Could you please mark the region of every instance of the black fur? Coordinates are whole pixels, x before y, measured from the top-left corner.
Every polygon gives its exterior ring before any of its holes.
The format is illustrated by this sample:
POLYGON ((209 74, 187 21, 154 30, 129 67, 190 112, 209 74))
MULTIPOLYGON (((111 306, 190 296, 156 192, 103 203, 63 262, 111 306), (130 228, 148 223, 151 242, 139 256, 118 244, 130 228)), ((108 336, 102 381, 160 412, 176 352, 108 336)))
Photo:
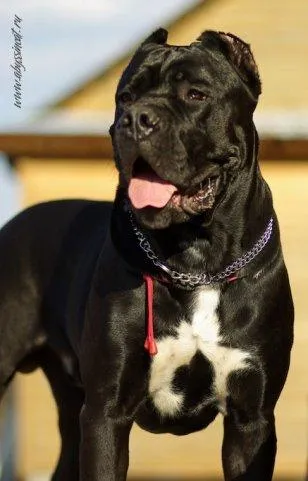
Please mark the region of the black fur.
MULTIPOLYGON (((168 203, 164 208, 132 209, 141 229, 145 232, 157 254, 173 268, 185 273, 218 272, 251 248, 263 232, 271 216, 275 219, 270 242, 253 262, 238 272, 238 281, 220 284, 221 296, 218 311, 221 333, 227 347, 242 349, 254 354, 248 371, 231 373, 227 381, 228 393, 222 454, 225 479, 229 481, 271 481, 276 448, 274 409, 287 375, 293 336, 293 308, 287 273, 282 256, 278 225, 269 188, 262 177, 258 165, 258 139, 252 118, 261 86, 255 62, 248 45, 230 34, 206 32, 190 46, 174 47, 166 44, 167 32, 161 29, 145 41, 136 53, 119 82, 115 120, 111 132, 120 179, 115 204, 78 200, 44 203, 24 211, 5 226, 0 234, 0 397, 17 370, 27 372, 41 366, 50 382, 58 407, 62 452, 52 481, 125 481, 128 464, 128 441, 132 423, 137 422, 148 431, 186 434, 206 427, 218 413, 217 404, 204 401, 211 391, 214 375, 211 364, 199 351, 188 365, 180 367, 174 375, 173 388, 184 393, 184 405, 178 416, 162 418, 153 405, 148 393, 150 358, 144 347, 146 324, 146 306, 143 273, 161 275, 141 251, 124 208, 128 188, 138 157, 162 178, 174 184, 182 195, 192 195, 206 178, 218 179, 214 208, 191 214, 168 203), (201 100, 188 97, 191 88, 201 92, 201 100), (147 120, 141 125, 137 124, 141 114, 147 120)), ((195 292, 155 281, 154 297, 155 333, 157 340, 175 333, 181 318, 190 321, 195 292)))

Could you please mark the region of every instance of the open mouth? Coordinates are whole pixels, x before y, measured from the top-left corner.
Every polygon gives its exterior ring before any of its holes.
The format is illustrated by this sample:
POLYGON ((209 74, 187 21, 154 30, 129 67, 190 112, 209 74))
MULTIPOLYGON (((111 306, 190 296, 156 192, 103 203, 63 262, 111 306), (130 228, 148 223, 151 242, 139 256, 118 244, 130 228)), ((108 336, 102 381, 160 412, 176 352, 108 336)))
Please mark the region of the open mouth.
POLYGON ((213 207, 218 187, 219 177, 208 177, 189 190, 189 192, 183 192, 174 185, 158 176, 156 173, 143 158, 139 157, 134 163, 133 174, 128 189, 128 196, 134 208, 139 209, 150 207, 161 209, 167 206, 183 210, 190 214, 198 214, 213 207))

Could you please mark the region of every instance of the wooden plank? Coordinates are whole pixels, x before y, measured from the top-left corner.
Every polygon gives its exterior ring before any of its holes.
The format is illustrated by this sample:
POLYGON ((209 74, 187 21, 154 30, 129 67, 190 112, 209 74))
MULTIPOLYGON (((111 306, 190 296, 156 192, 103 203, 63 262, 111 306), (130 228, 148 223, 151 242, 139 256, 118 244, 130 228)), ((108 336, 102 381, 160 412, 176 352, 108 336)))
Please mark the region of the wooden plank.
POLYGON ((75 135, 60 135, 54 134, 50 135, 44 134, 0 134, 0 150, 12 158, 24 156, 37 158, 42 157, 58 159, 61 158, 76 159, 74 160, 89 158, 102 160, 104 158, 113 157, 111 141, 106 135, 95 135, 86 133, 75 135))
MULTIPOLYGON (((16 133, 14 134, 0 134, 0 151, 4 152, 12 159, 20 157, 47 158, 56 160, 65 158, 75 161, 88 158, 95 159, 100 161, 105 158, 113 158, 113 151, 110 137, 105 134, 100 135, 88 133, 73 135, 75 134, 30 134, 16 133)), ((261 139, 260 146, 260 159, 285 160, 295 159, 298 160, 304 160, 308 159, 308 138, 291 139, 269 138, 261 139)))
POLYGON ((299 160, 306 160, 308 157, 308 139, 289 139, 268 138, 260 140, 260 147, 259 156, 260 160, 264 160, 268 159, 275 160, 290 160, 294 159, 299 160))

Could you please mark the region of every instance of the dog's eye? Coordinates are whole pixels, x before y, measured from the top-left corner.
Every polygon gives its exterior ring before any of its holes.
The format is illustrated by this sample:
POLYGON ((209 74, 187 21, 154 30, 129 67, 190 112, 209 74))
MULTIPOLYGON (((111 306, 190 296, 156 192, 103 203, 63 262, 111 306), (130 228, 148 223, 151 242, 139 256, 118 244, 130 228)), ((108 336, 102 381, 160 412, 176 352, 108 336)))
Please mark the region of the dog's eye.
POLYGON ((174 80, 178 82, 179 81, 184 80, 184 73, 180 71, 179 71, 175 74, 174 79, 174 80))
POLYGON ((131 93, 129 92, 122 92, 118 97, 118 101, 122 104, 127 104, 133 101, 133 98, 131 93))
POLYGON ((202 101, 206 99, 206 95, 202 92, 200 90, 194 89, 189 89, 187 93, 187 97, 191 100, 202 101))

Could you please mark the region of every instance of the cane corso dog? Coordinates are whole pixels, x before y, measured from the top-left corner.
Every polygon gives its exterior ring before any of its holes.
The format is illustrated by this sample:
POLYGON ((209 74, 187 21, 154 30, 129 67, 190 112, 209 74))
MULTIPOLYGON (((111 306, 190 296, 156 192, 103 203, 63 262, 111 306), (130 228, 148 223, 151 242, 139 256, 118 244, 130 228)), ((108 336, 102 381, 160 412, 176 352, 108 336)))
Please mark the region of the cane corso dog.
MULTIPOLYGON (((117 89, 115 121, 110 130, 119 177, 115 203, 80 200, 61 200, 37 205, 22 212, 2 229, 0 237, 0 392, 1 396, 16 372, 27 372, 40 367, 48 378, 58 407, 62 448, 53 481, 124 481, 127 475, 129 435, 134 422, 149 432, 183 435, 203 429, 219 414, 223 415, 224 429, 221 458, 226 481, 271 481, 276 451, 274 409, 287 376, 293 337, 293 305, 270 190, 258 168, 258 136, 252 119, 261 89, 258 71, 249 45, 230 33, 206 31, 190 46, 167 45, 167 31, 159 29, 143 42, 122 75, 117 89)), ((206 451, 200 465, 206 474, 206 451)))

